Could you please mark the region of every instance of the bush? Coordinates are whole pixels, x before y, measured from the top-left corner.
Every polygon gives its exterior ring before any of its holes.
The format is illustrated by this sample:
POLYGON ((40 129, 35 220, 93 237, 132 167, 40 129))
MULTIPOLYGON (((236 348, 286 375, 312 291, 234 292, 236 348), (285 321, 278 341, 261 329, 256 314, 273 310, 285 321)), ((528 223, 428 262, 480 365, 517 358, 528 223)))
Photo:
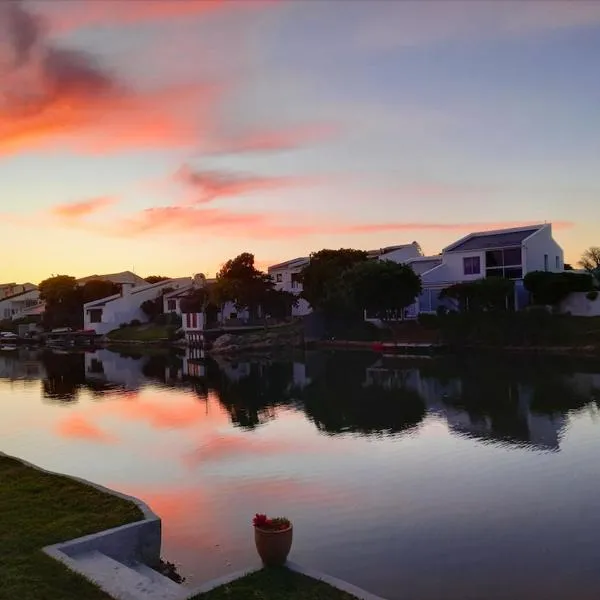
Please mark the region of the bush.
POLYGON ((141 325, 142 324, 140 320, 138 319, 134 319, 130 321, 129 326, 133 327, 137 327, 141 325))
POLYGON ((598 297, 598 291, 594 290, 591 290, 593 291, 589 291, 586 295, 586 298, 591 301, 595 301, 598 297))
POLYGON ((513 281, 503 278, 491 277, 479 279, 471 282, 463 282, 455 284, 442 290, 440 294, 440 299, 449 298, 458 301, 461 311, 479 312, 481 311, 498 310, 505 311, 514 308, 514 285, 513 281))
POLYGON ((124 322, 119 324, 119 328, 122 329, 128 326, 128 324, 124 322))
POLYGON ((534 304, 543 305, 556 305, 566 298, 570 293, 577 292, 585 292, 592 291, 593 287, 593 279, 591 275, 587 274, 578 274, 567 272, 559 273, 555 273, 540 271, 534 271, 526 275, 524 279, 525 288, 532 294, 534 304))
POLYGON ((418 323, 422 326, 426 328, 438 328, 440 324, 440 315, 436 314, 428 314, 422 313, 418 315, 418 323))

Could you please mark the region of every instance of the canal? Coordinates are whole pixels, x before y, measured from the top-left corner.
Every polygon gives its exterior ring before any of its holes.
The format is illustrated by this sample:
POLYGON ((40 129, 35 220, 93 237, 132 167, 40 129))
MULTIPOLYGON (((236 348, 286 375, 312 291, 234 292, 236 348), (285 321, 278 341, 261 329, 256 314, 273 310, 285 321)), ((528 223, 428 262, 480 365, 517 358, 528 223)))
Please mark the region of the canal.
POLYGON ((346 580, 389 599, 442 600, 597 599, 600 595, 600 362, 562 358, 491 356, 406 359, 356 353, 309 353, 278 359, 203 363, 192 369, 177 354, 118 352, 55 353, 21 349, 0 352, 0 449, 49 469, 79 476, 144 499, 163 519, 163 556, 179 565, 181 573, 195 584, 256 563, 250 520, 256 511, 289 517, 296 525, 292 559, 346 580))

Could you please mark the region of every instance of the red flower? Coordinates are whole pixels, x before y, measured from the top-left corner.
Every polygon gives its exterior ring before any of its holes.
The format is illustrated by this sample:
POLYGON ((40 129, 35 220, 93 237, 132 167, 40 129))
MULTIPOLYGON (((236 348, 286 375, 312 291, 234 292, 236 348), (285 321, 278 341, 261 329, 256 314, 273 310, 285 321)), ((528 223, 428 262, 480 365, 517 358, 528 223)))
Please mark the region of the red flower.
POLYGON ((265 530, 278 531, 282 531, 288 529, 291 525, 290 521, 286 518, 281 517, 270 519, 264 514, 256 514, 253 520, 254 527, 265 530))

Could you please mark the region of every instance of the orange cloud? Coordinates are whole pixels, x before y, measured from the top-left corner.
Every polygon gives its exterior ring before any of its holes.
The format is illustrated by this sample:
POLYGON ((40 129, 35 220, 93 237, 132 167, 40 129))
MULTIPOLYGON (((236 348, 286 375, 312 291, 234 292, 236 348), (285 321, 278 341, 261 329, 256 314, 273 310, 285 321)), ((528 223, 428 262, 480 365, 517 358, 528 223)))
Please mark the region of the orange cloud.
POLYGON ((209 122, 207 108, 215 102, 216 87, 203 84, 183 86, 141 92, 129 89, 90 55, 76 50, 60 48, 50 42, 38 17, 25 9, 21 2, 0 3, 0 34, 5 41, 0 50, 0 155, 59 143, 70 144, 80 150, 100 153, 133 148, 191 146, 202 133, 201 121, 209 122))
MULTIPOLYGON (((456 222, 452 223, 426 222, 398 222, 365 224, 345 226, 340 228, 340 232, 347 233, 368 233, 390 231, 415 230, 462 231, 474 232, 539 225, 540 221, 506 221, 504 222, 476 222, 466 223, 456 222)), ((555 221, 551 223, 555 229, 563 229, 572 227, 574 224, 568 221, 555 221)))
POLYGON ((87 200, 57 205, 50 210, 51 214, 59 218, 67 220, 80 219, 96 213, 116 203, 117 199, 110 197, 99 197, 87 200))
POLYGON ((329 140, 339 135, 342 130, 338 124, 317 123, 278 129, 269 129, 245 132, 237 136, 226 137, 212 148, 208 147, 208 152, 213 153, 233 154, 245 152, 265 152, 289 150, 329 140))
POLYGON ((59 424, 57 429, 60 436, 68 438, 80 439, 93 442, 102 443, 110 443, 117 440, 114 436, 105 432, 82 416, 77 414, 72 414, 66 418, 59 424))
POLYGON ((259 8, 273 4, 277 0, 245 0, 241 2, 231 2, 227 0, 145 0, 141 1, 123 0, 112 0, 108 2, 100 2, 96 0, 81 1, 74 3, 70 0, 64 3, 56 2, 56 9, 47 11, 47 15, 53 31, 62 32, 88 27, 107 26, 133 26, 148 22, 192 18, 228 9, 243 10, 259 8))
POLYGON ((194 204, 200 204, 207 203, 219 198, 236 196, 261 191, 299 185, 307 181, 299 177, 277 176, 260 176, 244 175, 226 172, 206 171, 193 170, 187 166, 183 166, 175 175, 175 179, 191 187, 195 190, 194 204))

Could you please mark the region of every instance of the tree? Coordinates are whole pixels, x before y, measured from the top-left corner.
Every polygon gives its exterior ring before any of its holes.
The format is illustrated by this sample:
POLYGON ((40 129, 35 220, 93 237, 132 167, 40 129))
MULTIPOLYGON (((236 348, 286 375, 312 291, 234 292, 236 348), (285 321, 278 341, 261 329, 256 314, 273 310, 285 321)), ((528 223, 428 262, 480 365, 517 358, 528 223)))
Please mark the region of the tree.
POLYGON ((496 277, 491 277, 469 282, 464 282, 456 284, 444 289, 440 294, 440 299, 449 298, 458 300, 461 311, 474 312, 496 310, 507 310, 514 306, 514 285, 513 281, 507 279, 496 277))
POLYGON ((215 297, 220 304, 229 301, 234 302, 238 310, 247 309, 252 317, 257 315, 260 307, 264 302, 268 292, 273 289, 274 284, 270 276, 258 270, 254 264, 254 255, 250 253, 243 253, 235 258, 227 261, 217 274, 215 286, 215 297))
POLYGON ((300 277, 303 287, 302 297, 306 299, 314 309, 324 309, 328 301, 328 294, 331 295, 331 288, 327 289, 330 285, 342 272, 358 263, 367 261, 367 252, 351 249, 342 249, 336 250, 324 249, 311 255, 309 264, 302 270, 300 277))
POLYGON ((268 315, 276 319, 283 319, 291 316, 293 307, 297 305, 298 299, 293 293, 282 290, 269 289, 266 293, 262 305, 263 311, 265 315, 268 315))
POLYGON ((595 274, 600 273, 600 247, 595 246, 589 248, 585 250, 579 262, 580 266, 587 271, 595 274))
POLYGON ((79 287, 75 278, 67 275, 58 275, 47 279, 41 282, 38 287, 40 294, 40 299, 45 302, 45 307, 43 323, 48 328, 66 327, 79 328, 83 327, 83 312, 82 291, 79 287))
POLYGON ((524 279, 525 288, 531 293, 534 304, 543 305, 556 305, 566 298, 570 293, 577 292, 587 292, 593 290, 594 284, 592 274, 579 274, 570 272, 556 273, 541 271, 535 271, 527 274, 524 279))
POLYGON ((147 283, 151 284, 158 283, 160 282, 169 280, 171 278, 167 277, 158 275, 152 275, 145 278, 144 278, 147 283))
POLYGON ((120 289, 119 285, 107 280, 96 279, 87 281, 81 289, 81 299, 83 304, 111 296, 119 293, 120 289))
POLYGON ((341 311, 345 309, 349 312, 359 314, 366 310, 372 315, 382 319, 396 319, 402 316, 404 308, 413 303, 421 291, 421 280, 411 267, 391 261, 384 261, 375 260, 357 262, 351 267, 342 272, 340 276, 331 280, 326 286, 326 298, 332 303, 331 310, 336 303, 341 311))

